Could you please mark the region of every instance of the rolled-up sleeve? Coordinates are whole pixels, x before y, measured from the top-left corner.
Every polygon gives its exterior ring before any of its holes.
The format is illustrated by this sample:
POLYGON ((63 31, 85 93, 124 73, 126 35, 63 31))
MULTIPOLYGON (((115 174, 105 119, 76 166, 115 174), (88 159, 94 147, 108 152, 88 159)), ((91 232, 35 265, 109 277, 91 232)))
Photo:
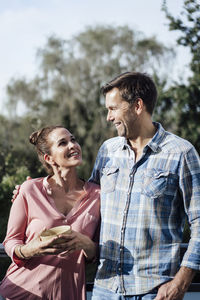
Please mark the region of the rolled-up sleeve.
POLYGON ((104 145, 102 145, 97 155, 96 160, 92 171, 91 178, 90 176, 89 181, 97 184, 100 184, 100 171, 102 163, 103 151, 104 145))
POLYGON ((187 153, 182 156, 181 164, 180 181, 181 192, 182 192, 185 209, 190 227, 191 231, 191 235, 186 253, 185 254, 182 261, 181 266, 183 266, 197 270, 200 270, 200 161, 199 156, 195 149, 191 148, 187 153))
POLYGON ((10 256, 13 262, 18 265, 22 265, 24 264, 23 260, 22 260, 16 256, 14 251, 16 246, 20 244, 24 244, 25 242, 25 234, 27 223, 27 205, 25 197, 23 193, 23 187, 21 187, 19 194, 13 203, 10 212, 7 229, 7 233, 4 241, 3 244, 5 248, 6 253, 10 256))

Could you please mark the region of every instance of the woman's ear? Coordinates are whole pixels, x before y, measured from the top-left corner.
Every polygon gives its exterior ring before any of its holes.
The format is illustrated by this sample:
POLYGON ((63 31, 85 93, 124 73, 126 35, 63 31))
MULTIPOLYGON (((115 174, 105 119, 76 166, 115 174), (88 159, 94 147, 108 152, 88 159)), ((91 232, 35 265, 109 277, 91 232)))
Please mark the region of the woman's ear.
POLYGON ((44 154, 44 159, 47 163, 52 165, 53 163, 54 165, 54 161, 53 161, 51 156, 47 154, 44 154))

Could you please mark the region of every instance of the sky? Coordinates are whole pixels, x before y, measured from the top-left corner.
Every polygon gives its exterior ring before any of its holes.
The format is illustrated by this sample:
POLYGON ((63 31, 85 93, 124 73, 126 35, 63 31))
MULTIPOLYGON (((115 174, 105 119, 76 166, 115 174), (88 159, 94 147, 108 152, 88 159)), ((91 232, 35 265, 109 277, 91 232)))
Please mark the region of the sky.
MULTIPOLYGON (((168 29, 168 22, 163 11, 161 11, 162 4, 162 0, 61 0, 0 0, 0 99, 0 113, 4 113, 4 105, 6 97, 5 93, 7 84, 11 78, 15 78, 24 77, 31 80, 38 68, 36 57, 37 49, 42 48, 45 44, 49 36, 53 34, 64 39, 68 39, 82 31, 88 26, 103 25, 127 25, 131 28, 137 31, 143 32, 146 37, 155 36, 167 46, 171 46, 177 51, 177 56, 174 68, 171 74, 172 78, 177 79, 181 75, 188 74, 188 64, 190 60, 190 54, 188 49, 183 47, 177 47, 176 40, 179 34, 168 29)), ((170 12, 175 16, 180 15, 183 5, 183 0, 167 0, 167 4, 170 12)))

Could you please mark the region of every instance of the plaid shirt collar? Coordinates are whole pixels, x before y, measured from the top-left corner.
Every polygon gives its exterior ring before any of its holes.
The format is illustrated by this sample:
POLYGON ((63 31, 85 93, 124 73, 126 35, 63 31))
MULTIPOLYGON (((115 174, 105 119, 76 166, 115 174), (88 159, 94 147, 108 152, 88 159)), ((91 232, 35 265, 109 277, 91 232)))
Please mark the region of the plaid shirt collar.
MULTIPOLYGON (((153 123, 154 125, 157 129, 155 134, 153 137, 145 147, 144 150, 150 147, 153 152, 157 152, 160 150, 160 146, 159 145, 164 138, 166 134, 166 132, 160 123, 154 122, 153 123)), ((130 148, 129 142, 128 142, 127 138, 123 137, 119 145, 116 144, 114 149, 113 147, 113 151, 115 151, 119 148, 122 150, 124 150, 128 148, 130 148)))

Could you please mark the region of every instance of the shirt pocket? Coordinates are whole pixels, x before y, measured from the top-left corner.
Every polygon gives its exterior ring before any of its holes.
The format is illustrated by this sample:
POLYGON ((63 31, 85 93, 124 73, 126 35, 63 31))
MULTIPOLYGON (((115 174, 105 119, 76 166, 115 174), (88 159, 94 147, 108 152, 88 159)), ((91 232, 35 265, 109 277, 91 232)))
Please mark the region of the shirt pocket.
POLYGON ((117 167, 106 167, 102 169, 101 180, 100 178, 101 189, 101 193, 108 193, 114 191, 116 184, 117 176, 118 178, 119 168, 117 167))
POLYGON ((154 170, 150 170, 146 169, 143 175, 142 195, 143 194, 152 198, 157 198, 160 196, 166 194, 164 195, 172 196, 176 193, 178 186, 178 175, 164 170, 158 170, 152 169, 154 170))

